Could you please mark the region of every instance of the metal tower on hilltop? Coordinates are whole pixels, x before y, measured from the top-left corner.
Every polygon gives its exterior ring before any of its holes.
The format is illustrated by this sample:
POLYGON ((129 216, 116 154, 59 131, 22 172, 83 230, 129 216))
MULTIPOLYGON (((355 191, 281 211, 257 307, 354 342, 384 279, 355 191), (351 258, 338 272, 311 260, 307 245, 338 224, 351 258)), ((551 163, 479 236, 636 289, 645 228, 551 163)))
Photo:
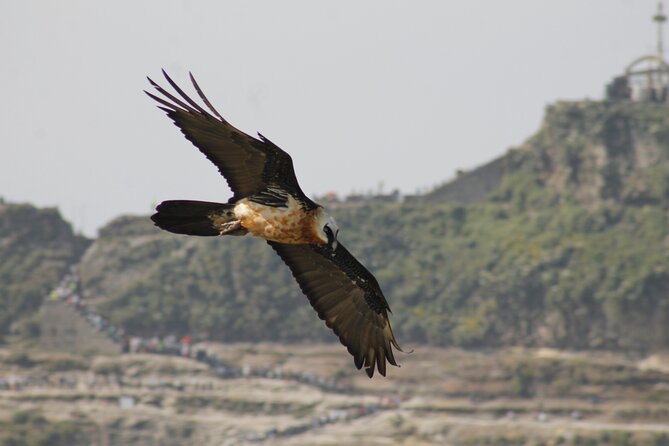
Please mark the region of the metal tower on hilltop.
POLYGON ((651 19, 657 24, 657 38, 655 54, 646 54, 634 60, 626 67, 624 75, 616 77, 607 87, 606 95, 609 100, 629 100, 646 102, 669 103, 669 64, 665 61, 663 40, 664 30, 664 25, 668 17, 664 14, 662 1, 658 1, 657 12, 651 19))
POLYGON ((663 12, 663 5, 661 1, 659 1, 657 14, 653 17, 653 21, 657 22, 657 58, 662 61, 664 61, 663 42, 663 25, 667 20, 667 16, 663 12))

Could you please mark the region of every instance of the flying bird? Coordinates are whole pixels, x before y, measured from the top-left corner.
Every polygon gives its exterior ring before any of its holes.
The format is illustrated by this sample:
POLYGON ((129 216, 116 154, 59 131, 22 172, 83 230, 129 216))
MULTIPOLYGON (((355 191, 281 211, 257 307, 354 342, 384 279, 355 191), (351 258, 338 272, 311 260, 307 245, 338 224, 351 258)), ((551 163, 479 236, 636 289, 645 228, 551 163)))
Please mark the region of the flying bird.
POLYGON ((149 78, 157 94, 145 91, 194 145, 217 167, 234 194, 226 203, 180 200, 162 201, 151 218, 158 228, 174 233, 198 236, 251 235, 265 239, 287 265, 312 306, 351 354, 358 369, 364 367, 369 378, 373 376, 376 367, 381 375, 386 375, 386 361, 397 367, 392 348, 402 351, 395 338, 388 318, 389 306, 376 279, 338 240, 339 227, 324 208, 307 197, 299 186, 290 155, 259 133, 257 139, 234 127, 215 110, 191 74, 190 79, 204 106, 191 99, 163 70, 163 74, 176 94, 171 93, 149 78))

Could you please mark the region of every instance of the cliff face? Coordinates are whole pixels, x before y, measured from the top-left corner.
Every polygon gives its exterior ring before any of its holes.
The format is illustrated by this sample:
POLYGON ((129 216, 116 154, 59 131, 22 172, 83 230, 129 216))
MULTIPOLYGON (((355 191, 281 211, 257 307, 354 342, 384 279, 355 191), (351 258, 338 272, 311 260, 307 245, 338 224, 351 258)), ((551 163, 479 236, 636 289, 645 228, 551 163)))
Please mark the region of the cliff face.
POLYGON ((431 202, 468 203, 483 202, 494 192, 499 193, 499 187, 508 189, 516 183, 530 180, 558 195, 561 201, 574 202, 590 207, 607 203, 618 203, 635 206, 653 204, 666 206, 669 202, 669 110, 666 106, 648 103, 583 101, 579 102, 560 102, 547 108, 544 121, 539 131, 525 143, 492 162, 461 175, 453 181, 436 189, 424 198, 431 202))
POLYGON ((35 311, 52 288, 57 284, 69 266, 77 262, 84 251, 91 242, 85 238, 74 234, 70 225, 60 215, 56 209, 39 209, 29 205, 2 203, 0 205, 0 335, 5 334, 9 328, 10 323, 25 315, 35 311))
POLYGON ((605 203, 619 203, 635 206, 649 204, 666 206, 669 201, 669 108, 663 105, 629 102, 585 102, 581 103, 561 103, 548 108, 544 125, 538 134, 528 142, 527 148, 531 153, 524 161, 534 163, 533 167, 548 188, 552 188, 565 197, 589 206, 605 203))

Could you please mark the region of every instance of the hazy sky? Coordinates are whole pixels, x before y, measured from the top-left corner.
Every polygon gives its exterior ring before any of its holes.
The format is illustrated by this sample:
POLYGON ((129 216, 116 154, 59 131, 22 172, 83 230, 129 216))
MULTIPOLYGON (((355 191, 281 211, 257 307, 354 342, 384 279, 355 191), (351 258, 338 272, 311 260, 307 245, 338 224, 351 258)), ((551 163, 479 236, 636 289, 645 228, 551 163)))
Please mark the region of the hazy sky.
POLYGON ((185 198, 224 201, 231 195, 216 169, 182 135, 142 92, 148 75, 161 82, 160 69, 164 67, 183 87, 188 87, 187 72, 191 70, 216 108, 233 124, 248 132, 259 131, 292 154, 300 184, 307 194, 366 192, 380 189, 414 193, 451 179, 457 169, 470 169, 521 143, 537 129, 546 105, 558 99, 601 98, 605 84, 636 56, 654 51, 656 30, 649 18, 657 8, 655 0, 312 1, 57 1, 3 0, 0 9, 0 151, 0 195, 10 201, 28 201, 41 206, 57 206, 76 229, 90 235, 113 217, 123 213, 148 214, 157 200, 185 198))

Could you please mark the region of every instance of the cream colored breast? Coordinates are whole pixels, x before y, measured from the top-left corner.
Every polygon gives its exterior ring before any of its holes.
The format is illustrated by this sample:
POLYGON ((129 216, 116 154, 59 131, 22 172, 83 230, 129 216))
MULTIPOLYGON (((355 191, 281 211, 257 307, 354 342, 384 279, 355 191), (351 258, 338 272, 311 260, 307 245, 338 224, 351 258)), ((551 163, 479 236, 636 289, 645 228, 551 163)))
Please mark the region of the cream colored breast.
POLYGON ((305 243, 321 243, 320 239, 315 239, 313 228, 314 221, 311 213, 304 211, 297 201, 290 197, 286 208, 277 208, 260 204, 244 199, 239 201, 234 209, 235 215, 243 227, 255 236, 277 242, 294 244, 305 243))

